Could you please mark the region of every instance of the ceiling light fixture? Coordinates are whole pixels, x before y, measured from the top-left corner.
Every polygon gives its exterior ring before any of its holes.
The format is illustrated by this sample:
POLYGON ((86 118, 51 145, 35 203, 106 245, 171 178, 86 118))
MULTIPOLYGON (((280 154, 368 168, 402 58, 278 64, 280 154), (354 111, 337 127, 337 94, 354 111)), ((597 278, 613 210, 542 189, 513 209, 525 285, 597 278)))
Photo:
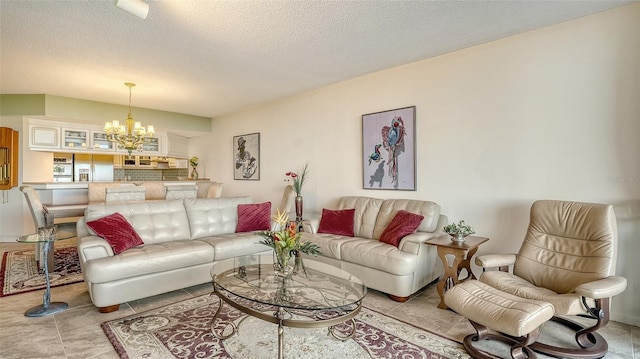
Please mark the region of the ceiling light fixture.
POLYGON ((132 14, 144 20, 147 17, 149 9, 149 5, 145 3, 141 0, 115 0, 115 5, 119 8, 132 14))
POLYGON ((143 149, 143 145, 150 143, 150 138, 155 134, 153 125, 148 125, 146 129, 142 126, 140 122, 136 122, 132 117, 131 110, 131 89, 136 84, 127 82, 125 86, 129 87, 129 112, 126 120, 126 124, 121 125, 118 120, 114 120, 105 124, 104 130, 106 133, 109 141, 113 142, 117 145, 118 149, 126 149, 130 156, 133 150, 142 151, 143 149))

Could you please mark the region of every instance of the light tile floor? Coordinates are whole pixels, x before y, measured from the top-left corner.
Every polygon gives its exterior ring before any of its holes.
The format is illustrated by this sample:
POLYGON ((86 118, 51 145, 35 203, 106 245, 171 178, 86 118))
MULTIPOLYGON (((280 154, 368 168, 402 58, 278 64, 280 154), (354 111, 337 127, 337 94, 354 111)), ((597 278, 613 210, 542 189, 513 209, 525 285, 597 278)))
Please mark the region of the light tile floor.
MULTIPOLYGON (((69 303, 69 309, 56 315, 40 318, 28 318, 24 316, 24 311, 42 302, 42 291, 38 291, 0 298, 0 358, 6 359, 15 358, 23 359, 46 358, 119 358, 101 329, 100 324, 105 321, 126 316, 210 292, 211 288, 210 283, 123 304, 118 311, 107 314, 99 313, 91 303, 84 282, 60 287, 52 288, 52 301, 61 301, 69 303)), ((404 303, 393 302, 386 295, 371 289, 364 301, 364 305, 368 307, 458 341, 474 330, 466 320, 452 311, 436 308, 439 300, 435 285, 428 287, 404 303)), ((611 322, 600 332, 607 338, 610 347, 606 358, 640 359, 640 328, 616 322, 611 322)), ((0 243, 0 252, 22 248, 23 244, 13 243, 0 243)))

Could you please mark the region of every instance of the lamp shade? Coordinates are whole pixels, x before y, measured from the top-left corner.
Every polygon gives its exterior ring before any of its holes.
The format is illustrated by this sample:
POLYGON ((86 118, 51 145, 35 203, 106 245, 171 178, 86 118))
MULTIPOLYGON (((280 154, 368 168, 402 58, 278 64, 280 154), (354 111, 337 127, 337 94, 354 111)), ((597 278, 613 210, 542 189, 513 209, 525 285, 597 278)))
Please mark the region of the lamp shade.
POLYGON ((119 8, 124 10, 144 20, 147 17, 149 9, 149 5, 140 0, 115 0, 115 5, 119 8))

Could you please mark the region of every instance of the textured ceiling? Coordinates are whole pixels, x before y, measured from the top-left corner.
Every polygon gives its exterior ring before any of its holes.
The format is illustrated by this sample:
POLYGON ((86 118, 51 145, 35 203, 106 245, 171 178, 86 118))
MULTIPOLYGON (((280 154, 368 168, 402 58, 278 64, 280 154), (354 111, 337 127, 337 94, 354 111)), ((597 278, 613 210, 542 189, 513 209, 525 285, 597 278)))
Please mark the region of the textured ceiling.
POLYGON ((123 83, 127 81, 138 83, 133 90, 133 106, 212 117, 384 69, 420 60, 627 4, 634 1, 351 1, 147 1, 150 5, 148 17, 143 20, 117 8, 112 1, 0 1, 0 92, 4 94, 47 94, 119 104, 127 104, 129 92, 123 83))

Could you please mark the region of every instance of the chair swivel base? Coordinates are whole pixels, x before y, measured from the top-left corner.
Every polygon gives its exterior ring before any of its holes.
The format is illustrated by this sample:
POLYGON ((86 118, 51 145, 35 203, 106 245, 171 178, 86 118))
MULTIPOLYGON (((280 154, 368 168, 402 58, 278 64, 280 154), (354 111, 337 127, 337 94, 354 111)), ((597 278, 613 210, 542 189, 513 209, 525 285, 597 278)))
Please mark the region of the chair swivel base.
POLYGON ((602 358, 608 353, 608 344, 605 338, 595 331, 590 331, 580 324, 564 318, 554 316, 551 321, 562 325, 576 332, 576 341, 580 347, 570 348, 560 347, 538 342, 532 344, 529 347, 537 352, 551 356, 561 358, 590 359, 597 359, 602 358), (584 334, 585 330, 588 333, 584 334))

